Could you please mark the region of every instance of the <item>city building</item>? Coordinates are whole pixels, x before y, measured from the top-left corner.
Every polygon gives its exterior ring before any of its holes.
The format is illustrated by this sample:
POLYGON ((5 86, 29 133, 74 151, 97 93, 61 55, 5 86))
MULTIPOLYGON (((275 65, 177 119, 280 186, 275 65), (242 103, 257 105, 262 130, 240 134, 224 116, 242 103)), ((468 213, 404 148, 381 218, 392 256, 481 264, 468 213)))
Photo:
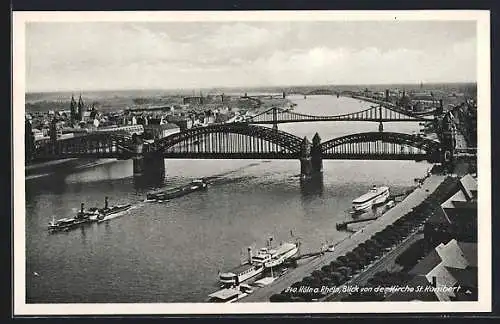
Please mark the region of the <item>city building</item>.
POLYGON ((445 244, 441 243, 419 262, 415 266, 408 274, 415 276, 406 285, 414 288, 413 292, 399 292, 389 295, 385 300, 392 301, 412 301, 416 300, 425 301, 454 301, 477 300, 477 278, 478 274, 477 263, 477 243, 461 242, 453 239, 445 244), (424 288, 420 292, 418 287, 424 288))
POLYGON ((188 97, 184 97, 183 100, 183 104, 203 104, 203 99, 205 99, 201 96, 192 96, 188 97))
POLYGON ((178 125, 171 123, 166 123, 162 124, 152 124, 144 125, 144 137, 147 139, 160 139, 168 136, 172 134, 180 132, 180 128, 178 125))

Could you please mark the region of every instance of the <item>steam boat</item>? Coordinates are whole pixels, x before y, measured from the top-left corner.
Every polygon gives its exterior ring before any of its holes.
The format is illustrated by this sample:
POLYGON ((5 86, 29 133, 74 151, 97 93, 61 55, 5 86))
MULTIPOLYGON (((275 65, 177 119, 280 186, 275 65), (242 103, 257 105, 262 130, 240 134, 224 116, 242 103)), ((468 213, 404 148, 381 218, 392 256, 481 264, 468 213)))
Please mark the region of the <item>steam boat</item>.
POLYGON ((254 256, 251 247, 248 248, 248 260, 243 264, 228 271, 219 274, 219 281, 224 286, 236 286, 245 281, 262 273, 266 269, 275 267, 283 264, 285 260, 289 259, 298 253, 298 243, 293 243, 287 242, 281 243, 277 248, 272 248, 271 245, 272 238, 268 240, 267 247, 260 248, 254 256))
POLYGON ((199 179, 191 182, 189 184, 174 188, 148 193, 147 196, 146 201, 162 201, 171 199, 183 196, 193 192, 202 190, 206 190, 208 187, 207 183, 203 179, 199 179))
POLYGON ((352 208, 354 212, 360 212, 362 211, 383 203, 389 198, 389 189, 387 186, 383 186, 379 187, 373 186, 373 188, 367 193, 357 198, 352 201, 352 208))
POLYGON ((108 201, 108 197, 105 197, 105 204, 104 208, 90 207, 92 208, 86 209, 84 207, 84 203, 81 203, 80 211, 74 217, 70 218, 62 218, 57 220, 53 219, 48 226, 48 230, 51 232, 63 231, 67 231, 74 228, 84 224, 95 222, 99 222, 107 220, 111 216, 123 211, 130 209, 132 205, 130 204, 117 205, 109 207, 108 201))

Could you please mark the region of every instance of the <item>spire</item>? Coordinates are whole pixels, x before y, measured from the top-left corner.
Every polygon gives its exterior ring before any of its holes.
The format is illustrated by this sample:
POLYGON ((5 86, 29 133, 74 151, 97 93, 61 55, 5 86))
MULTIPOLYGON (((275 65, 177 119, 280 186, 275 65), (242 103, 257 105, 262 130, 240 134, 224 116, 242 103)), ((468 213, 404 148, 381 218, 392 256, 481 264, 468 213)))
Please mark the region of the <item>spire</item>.
POLYGON ((76 102, 74 98, 74 97, 73 93, 71 98, 70 105, 70 113, 71 123, 73 124, 74 122, 77 118, 76 102))
POLYGON ((83 115, 83 111, 84 105, 83 100, 80 92, 78 103, 78 112, 77 114, 78 120, 81 120, 83 115))

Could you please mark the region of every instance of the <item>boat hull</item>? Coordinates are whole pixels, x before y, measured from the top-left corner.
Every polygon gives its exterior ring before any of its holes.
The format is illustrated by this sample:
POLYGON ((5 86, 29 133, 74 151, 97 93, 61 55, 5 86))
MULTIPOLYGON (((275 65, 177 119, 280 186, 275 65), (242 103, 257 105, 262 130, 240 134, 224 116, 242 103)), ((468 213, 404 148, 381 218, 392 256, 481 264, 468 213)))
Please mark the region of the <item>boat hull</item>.
POLYGON ((260 274, 264 271, 264 267, 260 266, 262 267, 255 267, 254 270, 240 275, 236 275, 236 274, 230 279, 226 279, 221 276, 219 279, 220 283, 224 285, 236 285, 252 278, 260 274), (236 281, 236 277, 238 278, 236 281))
POLYGON ((54 232, 67 231, 73 229, 82 225, 91 223, 93 222, 91 219, 87 218, 85 219, 75 219, 75 220, 71 222, 63 223, 49 224, 48 228, 49 232, 54 232))
POLYGON ((167 191, 169 190, 152 193, 147 193, 146 201, 163 201, 172 199, 184 196, 193 192, 207 190, 207 183, 201 183, 199 184, 191 184, 179 187, 178 189, 167 191))
POLYGON ((78 216, 72 219, 61 219, 49 224, 48 228, 49 232, 54 232, 67 231, 86 224, 105 221, 110 217, 120 212, 126 211, 132 207, 131 203, 130 204, 122 205, 115 206, 105 209, 100 209, 94 208, 93 211, 84 211, 83 213, 79 213, 78 216))
POLYGON ((100 211, 100 213, 97 217, 97 222, 102 222, 107 220, 112 216, 116 215, 118 213, 123 212, 128 210, 133 206, 130 204, 125 204, 127 205, 123 205, 115 206, 105 211, 100 211))
POLYGON ((288 259, 292 257, 298 253, 298 248, 296 245, 295 247, 283 254, 282 255, 272 259, 264 264, 265 269, 266 268, 269 268, 278 266, 282 264, 288 259))
POLYGON ((389 197, 390 195, 389 190, 385 190, 382 194, 374 197, 373 198, 361 203, 353 203, 352 207, 353 211, 358 212, 360 212, 381 204, 385 203, 389 197))

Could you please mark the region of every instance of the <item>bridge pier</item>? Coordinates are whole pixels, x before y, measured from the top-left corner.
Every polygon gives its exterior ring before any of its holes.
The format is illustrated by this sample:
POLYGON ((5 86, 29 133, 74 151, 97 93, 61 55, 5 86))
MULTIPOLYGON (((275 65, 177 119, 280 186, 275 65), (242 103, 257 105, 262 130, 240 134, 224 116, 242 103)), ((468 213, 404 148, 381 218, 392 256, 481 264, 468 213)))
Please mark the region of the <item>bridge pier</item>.
POLYGON ((138 176, 146 174, 164 174, 165 170, 164 161, 162 154, 152 152, 148 152, 148 146, 145 150, 144 144, 140 138, 136 137, 133 146, 134 155, 132 156, 133 164, 133 172, 134 176, 138 176))
POLYGON ((133 172, 134 176, 138 176, 150 174, 159 175, 164 175, 165 171, 165 165, 163 156, 155 154, 149 154, 147 155, 133 156, 133 172))
POLYGON ((311 150, 311 162, 312 170, 313 174, 321 174, 322 172, 322 160, 321 143, 321 139, 318 133, 316 133, 313 138, 311 150))
POLYGON ((317 176, 322 174, 322 159, 320 143, 321 140, 318 134, 316 133, 313 139, 313 144, 311 144, 305 136, 301 145, 301 154, 300 158, 301 172, 301 180, 310 179, 317 176))
POLYGON ((301 174, 301 179, 308 179, 312 177, 313 176, 313 172, 312 161, 311 157, 302 157, 304 158, 300 158, 301 174))

